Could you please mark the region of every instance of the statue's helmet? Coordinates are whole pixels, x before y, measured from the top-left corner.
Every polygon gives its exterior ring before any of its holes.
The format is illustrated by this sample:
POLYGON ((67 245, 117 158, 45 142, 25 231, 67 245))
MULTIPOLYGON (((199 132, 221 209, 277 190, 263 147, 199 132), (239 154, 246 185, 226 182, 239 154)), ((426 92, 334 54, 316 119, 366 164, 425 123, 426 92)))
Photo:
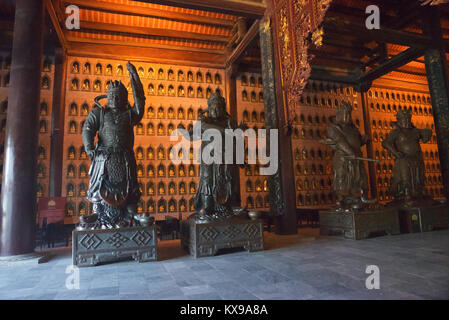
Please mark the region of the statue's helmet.
POLYGON ((350 103, 345 101, 342 101, 336 112, 336 119, 337 123, 350 123, 351 121, 352 107, 350 103))
POLYGON ((336 112, 339 113, 351 113, 353 109, 350 103, 346 101, 342 101, 339 107, 338 107, 336 112))
POLYGON ((121 81, 111 81, 108 90, 108 95, 110 95, 112 93, 119 93, 120 96, 127 99, 128 95, 128 91, 121 81))
POLYGON ((208 107, 209 109, 214 108, 216 108, 216 111, 219 112, 220 115, 222 115, 226 114, 226 103, 225 99, 221 96, 219 92, 213 92, 208 100, 208 107))
POLYGON ((407 108, 403 108, 405 109, 401 109, 397 112, 396 117, 397 120, 406 119, 411 119, 412 117, 411 110, 407 108))

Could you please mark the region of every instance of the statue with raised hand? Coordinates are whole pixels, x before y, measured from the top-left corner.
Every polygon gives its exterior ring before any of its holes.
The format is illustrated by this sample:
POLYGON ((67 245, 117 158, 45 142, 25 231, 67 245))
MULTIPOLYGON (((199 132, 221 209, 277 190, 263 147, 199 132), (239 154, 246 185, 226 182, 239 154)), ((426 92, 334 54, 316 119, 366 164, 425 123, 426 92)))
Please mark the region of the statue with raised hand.
POLYGON ((133 149, 134 141, 133 127, 139 123, 144 115, 145 99, 143 87, 135 66, 129 62, 127 64, 133 92, 135 105, 131 107, 128 100, 128 91, 121 81, 111 81, 107 95, 101 95, 94 99, 96 106, 89 114, 83 128, 82 137, 86 152, 93 160, 89 171, 90 181, 87 197, 93 205, 94 216, 88 219, 91 224, 94 220, 97 228, 113 228, 133 224, 134 216, 137 212, 137 204, 141 195, 138 186, 136 168, 136 161, 133 149), (101 105, 99 99, 108 98, 105 106, 101 105), (98 136, 98 143, 94 145, 94 138, 98 136))

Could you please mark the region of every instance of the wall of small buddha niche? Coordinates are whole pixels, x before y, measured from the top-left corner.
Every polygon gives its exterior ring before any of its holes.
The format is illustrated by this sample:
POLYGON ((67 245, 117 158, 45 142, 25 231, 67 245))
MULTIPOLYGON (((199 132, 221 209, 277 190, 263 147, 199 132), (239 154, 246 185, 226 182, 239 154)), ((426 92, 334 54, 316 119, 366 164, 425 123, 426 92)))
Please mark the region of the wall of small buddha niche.
MULTIPOLYGON (((37 180, 37 198, 49 196, 49 170, 51 117, 52 107, 54 68, 53 57, 45 56, 42 62, 42 71, 40 101, 40 121, 37 180)), ((3 169, 4 146, 5 138, 6 121, 8 106, 8 95, 10 76, 11 56, 9 52, 0 52, 0 176, 3 169)), ((1 183, 1 175, 0 177, 0 185, 1 183)))
MULTIPOLYGON (((177 142, 170 142, 169 135, 177 128, 190 129, 202 110, 207 109, 207 99, 213 92, 218 91, 224 96, 224 70, 136 62, 135 65, 142 81, 146 96, 146 109, 142 122, 135 127, 135 153, 137 161, 137 173, 142 196, 137 211, 153 214, 172 214, 177 216, 179 212, 185 217, 193 211, 193 201, 198 183, 199 164, 182 164, 176 165, 171 162, 171 147, 177 142)), ((125 61, 111 60, 101 60, 79 57, 69 57, 68 63, 64 147, 65 153, 63 167, 63 195, 68 197, 67 216, 87 214, 92 208, 85 198, 89 182, 88 173, 90 162, 84 151, 81 135, 83 124, 94 104, 94 97, 107 92, 110 80, 121 80, 128 89, 130 103, 133 104, 132 90, 125 61)), ((193 148, 191 147, 189 157, 193 160, 193 148)))
MULTIPOLYGON (((249 73, 241 73, 236 80, 237 106, 237 122, 240 123, 242 121, 246 123, 248 127, 253 129, 257 132, 258 129, 265 129, 265 118, 263 94, 263 86, 261 74, 249 73)), ((259 176, 260 163, 249 164, 244 168, 240 168, 240 189, 242 206, 246 206, 250 209, 265 210, 269 210, 270 206, 267 185, 268 176, 259 176)), ((245 141, 245 160, 248 161, 248 156, 247 141, 245 141)))

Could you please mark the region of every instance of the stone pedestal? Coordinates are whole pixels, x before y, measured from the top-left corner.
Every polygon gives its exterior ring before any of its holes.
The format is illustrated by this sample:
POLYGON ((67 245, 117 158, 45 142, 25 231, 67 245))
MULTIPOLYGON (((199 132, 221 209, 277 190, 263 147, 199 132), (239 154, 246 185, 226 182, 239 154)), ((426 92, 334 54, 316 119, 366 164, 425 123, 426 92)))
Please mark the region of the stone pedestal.
POLYGON ((199 223, 194 219, 188 219, 181 222, 181 247, 187 251, 196 258, 215 255, 219 249, 228 248, 243 248, 249 252, 264 250, 263 235, 263 224, 261 220, 252 220, 240 218, 231 218, 227 220, 199 223))
POLYGON ((431 231, 441 229, 449 228, 449 207, 443 204, 441 205, 436 205, 428 207, 412 207, 408 208, 402 207, 399 209, 400 227, 401 233, 410 233, 431 231))
POLYGON ((74 230, 72 234, 72 254, 73 264, 79 267, 94 266, 100 263, 117 261, 126 258, 132 258, 138 262, 154 261, 157 260, 157 239, 155 226, 150 226, 146 227, 137 227, 97 230, 74 230))
POLYGON ((380 235, 391 235, 400 234, 400 229, 398 211, 396 208, 384 208, 380 209, 376 209, 344 212, 330 211, 319 211, 320 221, 320 235, 339 235, 349 239, 358 240, 380 235))

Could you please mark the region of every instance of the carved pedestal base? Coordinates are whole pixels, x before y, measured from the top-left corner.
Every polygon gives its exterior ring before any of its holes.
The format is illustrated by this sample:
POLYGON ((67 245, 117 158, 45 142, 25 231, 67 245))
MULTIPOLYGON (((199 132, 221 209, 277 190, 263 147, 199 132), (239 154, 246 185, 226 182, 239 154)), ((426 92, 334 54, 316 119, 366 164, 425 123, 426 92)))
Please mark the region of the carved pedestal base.
POLYGON ((237 218, 232 218, 225 220, 199 223, 193 219, 188 219, 181 222, 181 247, 187 251, 196 258, 215 255, 219 249, 228 248, 243 248, 249 252, 264 250, 263 235, 263 224, 261 220, 253 220, 237 218))
POLYGON ((412 207, 408 208, 402 207, 399 210, 401 233, 407 233, 422 232, 431 231, 439 229, 449 228, 449 207, 445 205, 434 205, 436 206, 424 207, 412 207))
POLYGON ((73 264, 79 267, 94 266, 100 263, 117 261, 127 257, 132 258, 138 262, 152 261, 157 260, 157 247, 156 226, 149 226, 147 227, 137 227, 97 230, 74 230, 72 234, 72 254, 73 264))
POLYGON ((384 209, 370 210, 365 210, 344 212, 332 211, 319 211, 320 221, 320 235, 340 235, 346 238, 356 240, 365 239, 374 236, 384 234, 391 235, 400 233, 399 219, 397 209, 393 208, 382 208, 384 209))

